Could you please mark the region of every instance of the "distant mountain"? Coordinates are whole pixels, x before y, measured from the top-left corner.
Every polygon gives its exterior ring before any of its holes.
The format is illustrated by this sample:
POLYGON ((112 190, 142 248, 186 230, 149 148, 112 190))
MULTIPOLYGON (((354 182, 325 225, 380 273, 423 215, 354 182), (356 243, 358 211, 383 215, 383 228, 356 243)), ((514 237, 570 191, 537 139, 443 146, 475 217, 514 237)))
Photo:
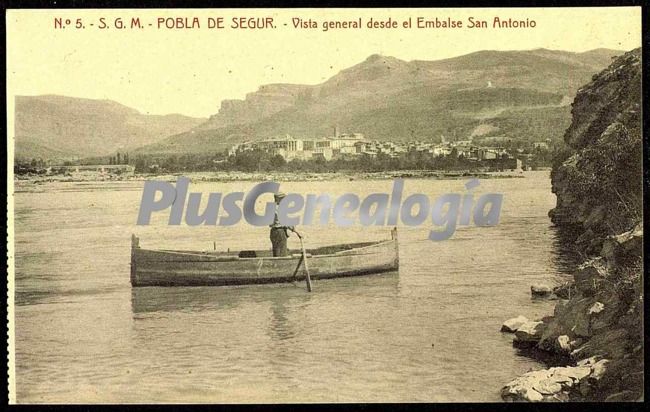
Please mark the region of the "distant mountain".
POLYGON ((570 122, 570 104, 579 88, 590 81, 592 76, 610 64, 613 57, 624 53, 616 50, 600 49, 579 53, 542 49, 525 51, 481 51, 458 57, 435 61, 404 61, 393 57, 373 55, 318 85, 272 84, 261 86, 258 91, 248 94, 244 100, 227 100, 222 102, 220 110, 207 121, 191 131, 179 134, 137 150, 149 153, 171 153, 217 151, 244 140, 255 140, 288 133, 296 137, 310 138, 332 135, 336 124, 342 132, 361 132, 371 139, 400 141, 409 140, 439 141, 443 135, 448 139, 466 139, 472 136, 502 136, 513 139, 534 140, 550 138, 559 141, 570 122))
POLYGON ((53 95, 41 96, 17 96, 15 102, 15 138, 16 158, 51 158, 60 159, 104 155, 120 150, 129 150, 158 141, 166 137, 192 129, 206 120, 174 114, 161 116, 157 115, 146 115, 113 101, 77 98, 53 95))

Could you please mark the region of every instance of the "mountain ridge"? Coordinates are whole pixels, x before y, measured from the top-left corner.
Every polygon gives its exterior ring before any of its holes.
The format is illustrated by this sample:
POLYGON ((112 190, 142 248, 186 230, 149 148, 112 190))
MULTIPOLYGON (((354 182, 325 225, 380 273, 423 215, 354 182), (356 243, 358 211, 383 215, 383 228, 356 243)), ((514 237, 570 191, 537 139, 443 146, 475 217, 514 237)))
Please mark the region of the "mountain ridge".
MULTIPOLYGON (((523 51, 503 51, 485 50, 451 58, 433 61, 417 60, 407 61, 374 53, 355 65, 342 70, 323 82, 315 85, 280 83, 263 85, 243 99, 224 100, 218 112, 192 131, 176 135, 138 150, 144 153, 171 153, 185 151, 221 150, 242 140, 254 140, 287 133, 308 138, 329 135, 337 124, 342 131, 365 133, 369 138, 402 140, 409 139, 436 140, 442 135, 469 135, 474 128, 485 122, 488 112, 501 113, 521 109, 539 108, 544 117, 538 120, 532 112, 526 122, 531 126, 521 133, 508 129, 509 137, 521 139, 526 132, 544 140, 543 134, 528 130, 547 127, 553 138, 559 140, 570 119, 569 104, 578 89, 622 51, 606 49, 596 49, 578 53, 545 49, 523 51), (452 114, 453 120, 445 118, 452 114)), ((504 126, 497 123, 512 123, 511 119, 502 120, 496 115, 494 133, 504 132, 504 126)))
POLYGON ((485 50, 436 61, 416 60, 406 61, 395 57, 373 54, 318 84, 274 83, 261 85, 242 99, 221 100, 219 110, 207 119, 190 117, 179 114, 149 115, 112 100, 79 98, 55 95, 16 96, 16 157, 78 157, 104 156, 119 150, 160 154, 220 151, 244 140, 256 140, 289 133, 297 137, 312 138, 332 135, 335 127, 344 132, 361 132, 371 139, 400 141, 409 140, 439 141, 442 137, 458 139, 476 135, 475 130, 489 131, 487 135, 525 141, 550 138, 559 141, 570 120, 570 102, 579 88, 610 63, 613 57, 624 52, 601 48, 578 53, 540 48, 522 51, 485 50))

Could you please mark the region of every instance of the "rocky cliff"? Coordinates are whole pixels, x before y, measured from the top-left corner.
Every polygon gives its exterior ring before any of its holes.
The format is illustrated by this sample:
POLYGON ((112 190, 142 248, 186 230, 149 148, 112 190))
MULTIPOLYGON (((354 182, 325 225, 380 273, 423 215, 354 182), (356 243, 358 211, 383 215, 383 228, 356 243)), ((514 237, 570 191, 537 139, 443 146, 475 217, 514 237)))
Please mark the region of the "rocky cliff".
POLYGON ((585 253, 597 253, 607 235, 614 235, 629 229, 641 217, 642 157, 641 109, 641 52, 637 49, 622 56, 606 69, 594 77, 592 82, 579 90, 572 107, 572 122, 565 134, 564 139, 570 149, 552 171, 553 192, 557 194, 557 206, 550 214, 553 222, 566 226, 577 226, 580 237, 578 241, 585 253))
POLYGON ((533 344, 539 349, 565 355, 569 361, 566 367, 530 372, 507 384, 501 392, 504 400, 545 401, 572 400, 640 400, 643 396, 643 274, 642 178, 641 49, 636 49, 618 58, 606 69, 593 77, 592 82, 579 90, 572 106, 572 122, 563 137, 570 149, 556 162, 552 172, 553 191, 557 196, 557 206, 549 213, 559 231, 570 232, 575 240, 575 248, 585 259, 574 274, 573 281, 555 288, 552 295, 559 300, 553 315, 540 321, 523 323, 515 328, 515 342, 533 344))
POLYGON ((256 92, 247 94, 244 100, 231 99, 222 101, 219 112, 211 116, 208 121, 199 126, 198 130, 208 130, 214 128, 250 123, 262 118, 268 117, 297 104, 303 99, 307 99, 311 97, 311 92, 314 86, 287 84, 269 84, 261 86, 256 92))

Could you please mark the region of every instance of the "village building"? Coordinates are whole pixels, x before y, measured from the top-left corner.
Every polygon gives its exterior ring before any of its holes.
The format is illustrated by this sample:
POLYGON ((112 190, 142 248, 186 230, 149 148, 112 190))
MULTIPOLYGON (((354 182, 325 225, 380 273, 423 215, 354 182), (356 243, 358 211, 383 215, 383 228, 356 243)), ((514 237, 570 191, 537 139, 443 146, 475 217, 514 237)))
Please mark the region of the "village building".
POLYGON ((239 153, 249 150, 259 149, 275 155, 280 155, 287 161, 295 159, 308 160, 314 158, 323 158, 328 161, 340 155, 350 156, 354 156, 362 154, 365 141, 364 135, 359 133, 345 134, 338 134, 338 130, 334 136, 311 139, 305 139, 295 138, 290 135, 280 136, 269 138, 255 142, 245 142, 231 147, 228 151, 229 156, 235 156, 239 153))

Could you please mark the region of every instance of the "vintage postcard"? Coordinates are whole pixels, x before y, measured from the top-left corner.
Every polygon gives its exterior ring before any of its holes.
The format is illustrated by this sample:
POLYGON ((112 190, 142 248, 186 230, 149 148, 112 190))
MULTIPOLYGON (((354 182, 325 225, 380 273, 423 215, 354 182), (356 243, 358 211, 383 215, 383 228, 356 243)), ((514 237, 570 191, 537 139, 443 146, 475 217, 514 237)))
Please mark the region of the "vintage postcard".
POLYGON ((11 9, 6 12, 7 93, 9 401, 14 404, 453 402, 512 402, 643 401, 644 395, 641 30, 641 7, 590 8, 200 9, 11 9))

